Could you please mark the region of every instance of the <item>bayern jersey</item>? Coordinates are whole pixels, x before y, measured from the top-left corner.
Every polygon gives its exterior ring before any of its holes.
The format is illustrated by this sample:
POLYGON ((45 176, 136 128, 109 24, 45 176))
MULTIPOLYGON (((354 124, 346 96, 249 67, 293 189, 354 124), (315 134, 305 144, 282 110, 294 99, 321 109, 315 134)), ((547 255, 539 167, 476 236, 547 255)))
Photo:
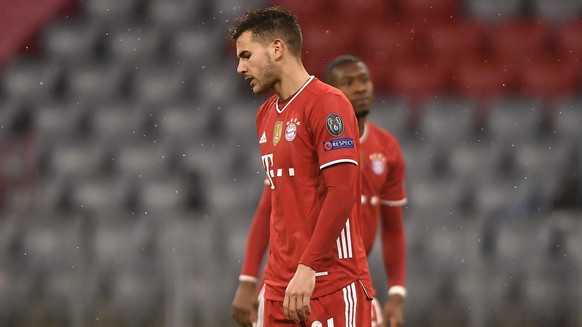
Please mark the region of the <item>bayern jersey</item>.
MULTIPOLYGON (((359 143, 357 122, 349 101, 340 91, 311 76, 304 86, 280 107, 276 95, 269 98, 259 109, 257 115, 257 132, 262 160, 271 189, 270 247, 265 275, 265 298, 276 301, 283 301, 286 287, 292 278, 313 234, 324 199, 326 190, 321 169, 340 163, 359 164, 359 143)), ((317 254, 321 256, 316 273, 316 283, 312 298, 317 298, 339 290, 356 280, 360 280, 369 291, 371 286, 366 256, 361 237, 360 203, 356 200, 349 217, 337 217, 343 228, 328 252, 317 254)), ((360 177, 358 173, 357 186, 357 195, 360 196, 360 177)))
POLYGON ((404 185, 405 170, 404 161, 397 139, 390 133, 367 121, 363 135, 360 139, 360 149, 361 155, 360 164, 362 176, 362 192, 361 197, 363 224, 362 233, 364 245, 367 253, 369 254, 375 241, 377 231, 381 205, 396 206, 405 205, 407 200, 404 185))

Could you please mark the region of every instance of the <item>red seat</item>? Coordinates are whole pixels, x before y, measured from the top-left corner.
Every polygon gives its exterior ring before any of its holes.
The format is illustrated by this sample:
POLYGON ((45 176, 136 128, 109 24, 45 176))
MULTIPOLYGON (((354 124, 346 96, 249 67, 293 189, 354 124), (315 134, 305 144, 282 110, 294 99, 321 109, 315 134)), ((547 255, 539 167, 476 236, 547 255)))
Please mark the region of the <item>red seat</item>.
POLYGON ((431 0, 396 0, 397 6, 401 11, 404 16, 413 19, 439 19, 444 18, 457 17, 459 13, 460 5, 463 1, 459 0, 441 0, 437 1, 431 0))
POLYGON ((326 65, 337 56, 350 53, 353 53, 353 49, 359 48, 354 39, 354 29, 339 20, 322 20, 306 24, 302 27, 303 39, 302 56, 304 65, 309 72, 321 77, 326 65))
POLYGON ((576 19, 559 26, 556 32, 556 41, 557 49, 561 57, 572 65, 573 69, 582 70, 582 19, 576 19))
POLYGON ((461 95, 479 101, 488 101, 503 95, 509 91, 509 87, 512 77, 502 62, 494 58, 490 58, 474 55, 465 57, 461 55, 454 69, 454 90, 461 95))
POLYGON ((392 4, 393 0, 335 0, 333 4, 339 17, 349 25, 358 26, 376 20, 387 20, 395 14, 392 8, 392 4))
POLYGON ((480 54, 484 50, 486 32, 483 24, 475 20, 453 19, 455 20, 445 20, 439 24, 435 24, 433 28, 427 32, 427 45, 433 56, 437 56, 451 60, 456 60, 460 57, 463 56, 480 54))
POLYGON ((432 96, 438 95, 448 91, 450 84, 450 69, 445 62, 430 58, 411 57, 409 60, 404 61, 399 64, 394 66, 392 71, 390 89, 396 94, 406 98, 414 103, 423 101, 432 96))
POLYGON ((491 45, 494 54, 504 58, 519 69, 519 67, 535 57, 548 52, 550 36, 551 31, 548 22, 530 19, 517 19, 508 21, 494 27, 490 33, 491 45))
POLYGON ((301 25, 320 19, 323 16, 331 16, 331 14, 327 8, 331 8, 327 0, 304 0, 300 1, 294 0, 272 0, 272 4, 275 5, 280 6, 287 9, 297 16, 298 20, 301 25))
POLYGON ((561 97, 574 94, 580 87, 579 73, 574 69, 570 65, 567 61, 555 56, 541 56, 531 61, 528 65, 524 66, 520 79, 521 91, 526 95, 534 97, 538 97, 544 100, 551 101, 561 97))

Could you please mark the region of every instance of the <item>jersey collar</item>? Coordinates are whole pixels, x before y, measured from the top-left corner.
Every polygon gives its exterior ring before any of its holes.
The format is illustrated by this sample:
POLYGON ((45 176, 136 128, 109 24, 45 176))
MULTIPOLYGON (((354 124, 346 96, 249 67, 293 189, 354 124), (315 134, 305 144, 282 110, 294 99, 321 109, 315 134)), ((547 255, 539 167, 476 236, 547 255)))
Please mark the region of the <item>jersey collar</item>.
POLYGON ((361 143, 362 143, 367 139, 368 133, 367 123, 365 123, 363 127, 364 127, 364 131, 361 137, 359 138, 360 142, 361 143))
POLYGON ((278 97, 277 101, 275 101, 277 113, 278 112, 280 115, 289 105, 302 91, 314 78, 314 75, 311 75, 309 78, 303 85, 295 94, 284 106, 282 109, 279 109, 279 100, 280 98, 278 97))

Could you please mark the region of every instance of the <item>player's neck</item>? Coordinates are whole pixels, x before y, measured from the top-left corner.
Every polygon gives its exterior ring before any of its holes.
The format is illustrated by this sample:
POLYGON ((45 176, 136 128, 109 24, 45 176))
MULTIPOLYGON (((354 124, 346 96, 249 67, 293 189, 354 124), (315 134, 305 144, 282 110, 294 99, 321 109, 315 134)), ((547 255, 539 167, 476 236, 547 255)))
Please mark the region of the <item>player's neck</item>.
POLYGON ((291 62, 283 66, 281 77, 279 81, 274 85, 274 90, 279 96, 280 100, 285 100, 297 92, 308 80, 310 76, 305 69, 301 63, 293 60, 291 62))
POLYGON ((365 131, 366 119, 365 117, 362 117, 358 118, 359 138, 360 136, 360 139, 363 135, 365 131))

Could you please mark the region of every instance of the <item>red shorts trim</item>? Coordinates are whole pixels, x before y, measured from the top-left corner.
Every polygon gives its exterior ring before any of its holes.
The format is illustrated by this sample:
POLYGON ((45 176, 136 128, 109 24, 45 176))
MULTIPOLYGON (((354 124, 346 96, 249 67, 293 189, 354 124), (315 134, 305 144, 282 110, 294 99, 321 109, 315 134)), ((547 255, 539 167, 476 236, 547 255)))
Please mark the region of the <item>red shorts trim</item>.
POLYGON ((335 292, 325 296, 310 300, 311 313, 306 321, 299 324, 293 322, 286 319, 283 310, 283 302, 275 301, 264 299, 264 311, 263 322, 264 326, 283 326, 287 327, 292 326, 325 327, 350 327, 371 326, 371 300, 367 295, 363 287, 359 281, 355 281, 343 288, 335 292))

